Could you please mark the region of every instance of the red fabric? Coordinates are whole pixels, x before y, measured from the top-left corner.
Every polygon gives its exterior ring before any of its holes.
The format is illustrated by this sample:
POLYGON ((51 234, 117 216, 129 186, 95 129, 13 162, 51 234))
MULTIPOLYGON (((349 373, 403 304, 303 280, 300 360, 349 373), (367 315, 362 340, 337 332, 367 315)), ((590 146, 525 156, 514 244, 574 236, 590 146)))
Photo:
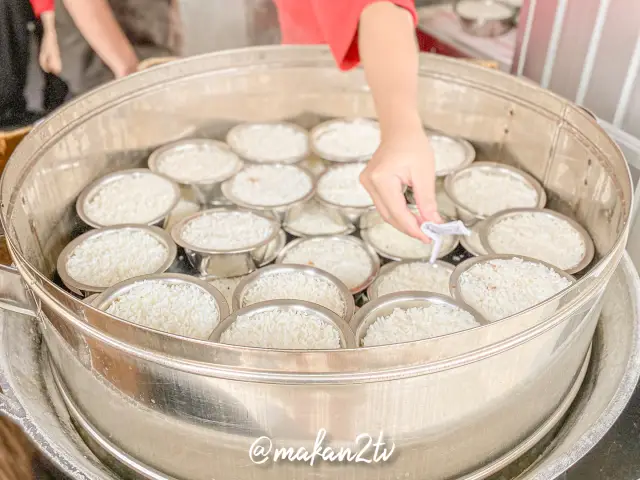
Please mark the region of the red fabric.
POLYGON ((54 0, 30 0, 35 15, 38 19, 41 15, 43 13, 54 10, 54 0))
POLYGON ((414 0, 274 0, 277 6, 280 25, 282 33, 282 43, 287 44, 325 44, 329 45, 339 67, 343 70, 348 70, 358 65, 360 61, 357 38, 359 19, 362 12, 366 6, 377 1, 390 1, 400 7, 404 8, 410 12, 416 26, 418 21, 414 0))

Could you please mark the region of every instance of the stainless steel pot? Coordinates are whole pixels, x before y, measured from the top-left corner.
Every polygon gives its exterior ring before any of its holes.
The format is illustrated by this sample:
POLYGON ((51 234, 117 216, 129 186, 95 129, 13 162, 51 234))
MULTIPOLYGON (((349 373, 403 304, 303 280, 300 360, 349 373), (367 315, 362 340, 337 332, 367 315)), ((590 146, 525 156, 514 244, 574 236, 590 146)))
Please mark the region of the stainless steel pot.
MULTIPOLYGON (((608 286, 603 299, 603 309, 594 340, 594 346, 589 367, 581 389, 559 429, 533 446, 523 443, 507 455, 484 468, 491 470, 507 465, 495 478, 505 480, 560 480, 560 475, 589 452, 612 426, 633 394, 640 372, 640 279, 628 255, 622 262, 608 286)), ((106 464, 117 466, 123 459, 116 460, 105 448, 93 446, 104 464, 90 451, 74 428, 79 426, 77 417, 71 418, 52 375, 48 356, 41 340, 36 320, 16 313, 0 311, 0 410, 18 422, 37 446, 62 473, 74 480, 114 480, 121 478, 108 469, 106 464)), ((482 478, 482 470, 474 471, 475 478, 482 478)), ((124 455, 125 462, 132 459, 124 455)))
POLYGON ((151 149, 202 127, 222 138, 231 125, 244 121, 290 120, 308 128, 331 116, 372 116, 374 107, 361 71, 338 72, 329 51, 321 47, 267 47, 219 53, 175 62, 102 87, 68 105, 34 129, 17 150, 6 169, 0 189, 2 221, 17 269, 35 299, 35 308, 54 369, 69 400, 86 421, 84 431, 91 439, 108 438, 114 452, 147 466, 146 478, 223 479, 253 478, 286 480, 312 474, 317 478, 370 479, 370 469, 356 463, 337 465, 284 462, 254 467, 247 452, 258 436, 269 436, 277 446, 312 448, 319 429, 328 430, 332 445, 352 445, 356 435, 383 433, 396 444, 395 460, 376 467, 377 478, 438 479, 470 473, 529 438, 570 399, 585 360, 601 308, 602 293, 621 259, 628 232, 632 193, 627 167, 618 148, 588 115, 561 98, 515 78, 448 58, 425 57, 420 69, 421 110, 432 125, 447 134, 469 139, 476 147, 479 160, 496 160, 525 170, 545 184, 551 207, 573 215, 589 230, 597 250, 596 266, 569 290, 574 298, 547 320, 524 331, 518 316, 455 335, 400 345, 326 353, 257 351, 177 338, 112 318, 64 292, 52 282, 56 257, 70 239, 77 220, 73 207, 76 196, 93 180, 111 171, 143 165, 151 149), (165 122, 163 112, 172 111, 172 122, 165 122), (502 128, 486 128, 487 121, 502 128))

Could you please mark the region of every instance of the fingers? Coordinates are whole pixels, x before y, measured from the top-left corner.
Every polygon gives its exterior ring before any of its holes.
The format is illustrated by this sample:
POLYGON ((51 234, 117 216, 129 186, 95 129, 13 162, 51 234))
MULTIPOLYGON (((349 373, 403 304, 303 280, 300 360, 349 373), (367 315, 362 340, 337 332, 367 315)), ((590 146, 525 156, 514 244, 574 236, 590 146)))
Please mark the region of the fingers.
POLYGON ((425 166, 412 173, 412 187, 415 201, 422 221, 427 222, 442 223, 442 219, 438 211, 435 188, 435 174, 432 168, 425 166))
POLYGON ((361 181, 371 196, 380 214, 385 221, 393 226, 400 231, 427 243, 431 241, 420 229, 420 223, 416 217, 412 214, 407 205, 404 195, 404 186, 402 181, 398 177, 391 175, 381 175, 377 177, 374 174, 373 178, 367 175, 362 175, 361 181))

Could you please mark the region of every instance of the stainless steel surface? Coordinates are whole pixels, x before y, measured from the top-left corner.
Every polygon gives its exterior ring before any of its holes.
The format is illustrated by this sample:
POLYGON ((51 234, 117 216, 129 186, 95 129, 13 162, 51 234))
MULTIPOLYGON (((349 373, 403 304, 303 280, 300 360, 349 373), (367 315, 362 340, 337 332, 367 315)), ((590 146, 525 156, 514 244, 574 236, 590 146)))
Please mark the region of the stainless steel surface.
POLYGON ((489 323, 481 314, 466 304, 457 301, 447 296, 429 292, 411 291, 399 292, 387 295, 371 300, 362 307, 358 311, 351 321, 350 324, 355 334, 357 345, 364 349, 362 342, 369 328, 378 318, 389 315, 396 309, 404 309, 425 307, 433 304, 448 305, 468 312, 474 317, 478 325, 478 327, 489 323))
MULTIPOLYGON (((320 243, 327 243, 336 242, 353 244, 361 248, 368 255, 371 262, 371 274, 360 284, 350 289, 351 293, 355 295, 365 290, 373 281, 376 277, 380 269, 380 259, 374 249, 361 240, 352 236, 336 236, 312 237, 295 239, 284 247, 276 258, 276 264, 285 264, 287 255, 292 251, 302 245, 309 242, 320 243)), ((329 248, 327 254, 330 255, 331 251, 329 248)))
MULTIPOLYGON (((371 237, 370 230, 376 226, 385 223, 377 210, 373 210, 363 215, 360 219, 360 235, 364 242, 368 245, 382 258, 393 261, 414 260, 420 259, 422 257, 403 257, 394 252, 385 250, 383 246, 377 245, 371 237)), ((449 243, 443 242, 442 248, 438 254, 438 258, 444 258, 456 249, 459 244, 459 240, 458 236, 447 236, 454 239, 449 239, 449 243)), ((419 213, 416 205, 409 205, 409 209, 416 215, 419 213)), ((445 218, 444 221, 449 220, 445 218)))
POLYGON ((473 206, 463 204, 456 195, 454 189, 455 182, 460 178, 471 173, 473 170, 477 169, 486 173, 505 176, 505 175, 517 178, 523 181, 536 191, 538 199, 537 207, 542 208, 546 205, 547 197, 545 190, 538 180, 526 172, 520 169, 510 165, 499 164, 494 162, 476 162, 466 168, 458 171, 446 177, 444 185, 445 191, 456 207, 459 218, 465 222, 471 224, 487 218, 487 216, 476 211, 473 206))
POLYGON ((303 204, 292 207, 285 216, 283 224, 283 229, 289 234, 297 237, 320 236, 322 235, 313 235, 295 228, 294 224, 296 220, 306 213, 307 213, 309 208, 316 208, 321 209, 336 225, 342 225, 342 230, 334 232, 328 235, 349 235, 356 231, 356 227, 336 209, 326 207, 313 200, 303 204))
MULTIPOLYGON (((431 265, 428 262, 419 260, 407 260, 403 261, 400 261, 388 263, 382 266, 378 275, 372 284, 367 288, 367 297, 370 302, 378 298, 378 291, 380 284, 384 278, 401 265, 405 265, 417 263, 423 263, 426 265, 431 265)), ((434 262, 433 266, 437 268, 443 268, 453 273, 455 266, 447 262, 437 260, 439 261, 434 262)))
MULTIPOLYGON (((112 225, 102 225, 89 217, 86 213, 86 204, 99 189, 108 183, 115 181, 125 176, 158 175, 145 168, 134 168, 110 173, 98 179, 86 187, 77 198, 76 205, 76 212, 80 219, 86 224, 94 228, 101 228, 112 225)), ((180 200, 180 190, 177 184, 165 176, 161 177, 172 184, 174 190, 175 198, 170 207, 155 218, 148 222, 148 225, 162 226, 166 218, 180 200)))
MULTIPOLYGON (((222 193, 220 184, 237 173, 242 169, 243 165, 242 161, 236 157, 237 164, 235 169, 227 175, 213 182, 209 181, 204 181, 182 182, 177 179, 171 179, 182 186, 183 197, 190 199, 201 205, 209 206, 214 205, 225 205, 229 203, 222 193)), ((187 140, 175 142, 163 146, 156 150, 149 156, 148 163, 149 169, 153 172, 161 174, 158 165, 164 155, 177 151, 188 149, 192 147, 208 149, 214 151, 219 149, 232 156, 231 149, 225 143, 209 139, 187 139, 187 140)))
POLYGON ((100 293, 112 285, 99 286, 86 284, 76 280, 69 274, 67 267, 68 262, 75 249, 84 242, 102 235, 109 234, 120 231, 138 231, 146 233, 153 237, 167 249, 167 258, 159 268, 150 274, 163 273, 169 269, 176 259, 177 251, 176 245, 169 234, 164 230, 158 227, 153 226, 131 225, 124 225, 115 227, 106 227, 90 231, 83 234, 71 241, 62 251, 57 260, 57 272, 66 287, 73 292, 83 297, 96 293, 100 293))
POLYGON ((514 28, 518 17, 519 9, 514 7, 510 3, 494 0, 478 0, 478 3, 503 6, 511 12, 509 16, 499 19, 469 16, 461 12, 458 7, 459 2, 467 0, 454 0, 453 5, 454 11, 460 20, 463 31, 471 35, 482 37, 495 37, 503 35, 513 28, 514 28))
POLYGON ((232 277, 244 275, 252 272, 275 256, 281 243, 280 224, 268 216, 262 215, 258 212, 239 210, 248 215, 252 215, 265 219, 271 224, 272 233, 260 243, 246 247, 231 249, 205 249, 191 244, 183 238, 182 233, 188 224, 195 219, 202 216, 213 215, 219 213, 239 211, 234 207, 218 207, 198 212, 183 219, 173 226, 171 235, 176 244, 183 248, 190 264, 203 276, 232 277))
POLYGON ((497 213, 484 221, 479 229, 479 236, 484 249, 490 254, 516 254, 519 252, 504 252, 496 251, 491 243, 490 234, 498 223, 508 217, 512 216, 516 216, 523 213, 534 213, 547 215, 569 224, 574 230, 578 232, 584 244, 585 251, 581 260, 576 265, 563 269, 570 274, 575 274, 580 272, 586 268, 592 261, 595 253, 593 243, 588 233, 578 222, 567 216, 549 209, 524 208, 520 209, 512 209, 497 213))
MULTIPOLYGON (((482 263, 486 263, 496 260, 503 260, 520 259, 528 262, 540 264, 545 266, 567 280, 572 284, 576 283, 575 278, 564 271, 543 261, 520 255, 500 254, 492 254, 490 255, 478 256, 470 258, 457 265, 450 278, 450 292, 453 298, 462 303, 467 304, 460 281, 463 276, 474 267, 482 263)), ((553 316, 564 306, 566 302, 571 302, 572 298, 568 292, 572 289, 569 287, 544 301, 516 314, 506 318, 517 317, 521 320, 523 324, 532 327, 541 323, 553 316)), ((503 322, 505 318, 496 320, 498 322, 503 322)))
POLYGON ((377 120, 362 117, 348 118, 329 120, 318 125, 313 128, 310 133, 310 137, 311 151, 320 158, 329 162, 342 163, 367 162, 373 155, 367 155, 361 156, 345 154, 340 156, 322 150, 317 144, 318 139, 329 131, 334 130, 336 126, 347 124, 367 124, 374 125, 379 128, 377 120))
MULTIPOLYGON (((580 391, 550 446, 543 443, 519 461, 492 478, 520 480, 555 480, 595 447, 601 458, 588 458, 586 464, 579 463, 576 471, 570 470, 568 478, 603 480, 602 470, 584 470, 601 466, 602 457, 619 459, 620 453, 610 444, 598 443, 617 419, 634 392, 640 372, 639 298, 640 281, 631 260, 626 256, 610 282, 603 299, 603 309, 594 340, 590 365, 580 391), (521 463, 525 464, 528 470, 522 473, 521 463), (527 467, 532 459, 534 465, 527 467)), ((119 479, 87 447, 76 431, 56 385, 35 319, 7 311, 0 311, 0 385, 3 393, 0 397, 0 409, 17 421, 51 462, 68 480, 114 480, 119 479)), ((612 476, 606 480, 634 480, 636 476, 612 476)))
POLYGON ((439 139, 442 141, 461 145, 463 147, 465 154, 465 161, 453 168, 438 170, 435 172, 437 177, 444 177, 454 172, 470 165, 475 159, 475 149, 468 141, 462 138, 454 138, 444 135, 433 133, 428 135, 430 139, 439 139))
POLYGON ((626 133, 606 122, 600 120, 599 123, 604 129, 619 146, 625 156, 630 172, 635 191, 633 209, 632 207, 631 227, 627 249, 637 269, 640 269, 640 174, 640 139, 634 137, 626 133))
POLYGON ((349 323, 355 309, 355 303, 352 294, 342 281, 329 273, 311 266, 278 264, 266 267, 247 276, 240 282, 234 291, 232 298, 232 310, 235 311, 250 305, 245 303, 245 296, 250 289, 256 285, 254 284, 269 275, 282 275, 299 273, 311 279, 318 278, 323 280, 335 286, 339 292, 341 297, 344 302, 344 312, 333 312, 349 323))
MULTIPOLYGON (((220 321, 229 315, 230 310, 224 295, 209 283, 191 276, 172 273, 161 273, 163 274, 148 275, 136 277, 119 283, 107 289, 101 293, 91 302, 91 306, 104 312, 108 309, 111 304, 115 302, 129 291, 141 283, 150 282, 157 282, 172 285, 184 284, 189 285, 193 285, 201 289, 213 298, 217 307, 220 321)), ((138 325, 125 319, 119 319, 120 322, 124 322, 145 330, 155 332, 161 332, 150 327, 138 325)), ((181 336, 162 332, 168 335, 174 335, 177 339, 181 336)))
MULTIPOLYGON (((360 207, 337 204, 323 197, 321 191, 318 191, 316 195, 316 199, 320 204, 337 211, 339 215, 349 220, 354 226, 359 226, 359 219, 365 214, 375 209, 374 205, 360 207)), ((328 173, 332 168, 340 168, 344 165, 335 163, 328 167, 323 174, 319 176, 318 183, 321 181, 322 177, 328 173)))
POLYGON ((273 168, 296 168, 305 174, 309 179, 311 186, 310 190, 303 196, 294 201, 279 205, 263 205, 256 201, 255 203, 239 199, 233 192, 233 184, 234 178, 229 179, 222 184, 222 193, 231 203, 239 207, 256 211, 267 213, 276 217, 281 222, 283 221, 287 211, 297 205, 301 205, 310 199, 315 195, 316 187, 316 180, 312 173, 297 165, 269 164, 273 168))
MULTIPOLYGON (((209 340, 213 342, 221 342, 221 338, 224 332, 229 329, 238 318, 242 316, 250 316, 273 310, 292 310, 298 312, 308 313, 320 318, 325 322, 334 326, 339 331, 341 348, 355 348, 355 344, 352 331, 346 321, 330 310, 320 305, 304 301, 296 300, 274 300, 266 302, 262 302, 244 307, 239 309, 219 323, 211 334, 209 340)), ((272 351, 288 351, 286 350, 269 350, 272 351)), ((252 350, 256 347, 246 347, 252 350)))
POLYGON ((640 4, 633 0, 586 0, 579 2, 567 0, 527 0, 523 6, 512 72, 522 75, 570 100, 586 107, 598 117, 620 130, 640 138, 640 40, 638 34, 638 20, 640 16, 640 4))
MULTIPOLYGON (((264 124, 256 123, 243 123, 231 128, 226 137, 226 141, 233 151, 247 161, 259 164, 270 163, 295 164, 306 158, 310 152, 308 145, 306 150, 299 155, 291 158, 282 158, 275 162, 258 156, 254 156, 243 147, 241 135, 243 130, 258 127, 264 124)), ((303 133, 307 138, 310 132, 296 124, 285 122, 273 122, 266 125, 279 125, 284 128, 290 129, 296 132, 303 133)))
MULTIPOLYGON (((556 315, 528 330, 519 317, 446 337, 391 347, 390 355, 379 355, 375 349, 346 349, 327 354, 259 351, 176 338, 117 321, 65 293, 51 282, 56 259, 78 223, 73 208, 75 198, 89 183, 111 171, 144 164, 149 152, 168 141, 195 135, 219 139, 238 122, 289 119, 307 128, 331 117, 373 115, 373 104, 361 71, 339 72, 328 49, 313 46, 254 49, 222 53, 173 62, 104 86, 71 103, 36 127, 19 147, 5 170, 0 189, 2 220, 20 274, 37 299, 44 341, 69 395, 93 427, 130 456, 167 476, 200 480, 242 478, 252 474, 268 480, 298 478, 308 472, 306 465, 282 463, 258 471, 248 467, 247 450, 256 437, 266 432, 278 445, 313 445, 314 433, 325 427, 334 441, 350 443, 359 432, 383 430, 391 435, 401 456, 377 469, 378 478, 444 478, 476 470, 491 459, 511 451, 549 418, 570 392, 590 345, 600 311, 602 295, 625 250, 633 192, 624 160, 614 143, 590 117, 564 100, 516 78, 454 60, 425 56, 420 68, 420 109, 426 124, 473 142, 480 159, 491 159, 524 169, 545 183, 553 209, 569 211, 589 230, 597 250, 596 265, 566 293, 573 296, 556 315), (476 112, 458 120, 474 104, 476 112), (159 112, 173 111, 170 121, 159 112)), ((340 476, 354 480, 371 476, 361 465, 340 465, 340 476)), ((318 478, 335 478, 335 468, 325 464, 312 468, 318 478)))
POLYGON ((486 255, 487 253, 483 246, 481 241, 479 237, 479 233, 485 221, 486 220, 479 220, 472 225, 467 228, 472 232, 470 236, 460 236, 460 244, 470 253, 475 256, 486 255), (471 239, 471 236, 475 236, 475 238, 479 245, 475 245, 471 239))

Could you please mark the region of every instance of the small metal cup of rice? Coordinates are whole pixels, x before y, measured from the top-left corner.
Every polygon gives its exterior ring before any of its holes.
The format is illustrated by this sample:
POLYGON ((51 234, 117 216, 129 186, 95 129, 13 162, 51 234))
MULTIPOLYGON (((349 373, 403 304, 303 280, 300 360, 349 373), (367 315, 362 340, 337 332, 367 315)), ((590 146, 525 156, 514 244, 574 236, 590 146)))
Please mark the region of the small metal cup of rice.
POLYGON ((408 291, 385 295, 367 303, 356 312, 350 324, 355 333, 356 342, 359 347, 370 347, 410 342, 438 337, 481 326, 488 323, 479 313, 467 305, 456 301, 449 297, 431 292, 408 291))
POLYGON ((243 168, 243 163, 240 159, 225 143, 214 140, 201 138, 183 140, 164 145, 153 152, 148 159, 148 165, 150 170, 170 178, 181 186, 184 198, 192 200, 201 205, 225 205, 230 204, 222 194, 221 187, 222 183, 236 174, 243 168))
POLYGON ((171 229, 171 235, 177 245, 182 246, 189 262, 202 276, 227 277, 234 277, 248 274, 260 267, 267 260, 276 256, 282 243, 283 233, 278 222, 268 216, 255 212, 229 207, 220 207, 202 211, 181 220, 171 229))
POLYGON ((319 305, 303 301, 289 300, 276 300, 254 304, 238 310, 221 322, 212 333, 209 340, 214 342, 245 347, 281 350, 331 350, 355 347, 353 333, 347 323, 334 313, 319 305))
POLYGON ((542 261, 518 255, 486 255, 467 259, 458 265, 451 276, 450 291, 455 299, 472 307, 492 323, 509 317, 516 316, 524 329, 535 325, 551 317, 559 309, 561 292, 572 286, 575 281, 573 277, 562 270, 542 261))

